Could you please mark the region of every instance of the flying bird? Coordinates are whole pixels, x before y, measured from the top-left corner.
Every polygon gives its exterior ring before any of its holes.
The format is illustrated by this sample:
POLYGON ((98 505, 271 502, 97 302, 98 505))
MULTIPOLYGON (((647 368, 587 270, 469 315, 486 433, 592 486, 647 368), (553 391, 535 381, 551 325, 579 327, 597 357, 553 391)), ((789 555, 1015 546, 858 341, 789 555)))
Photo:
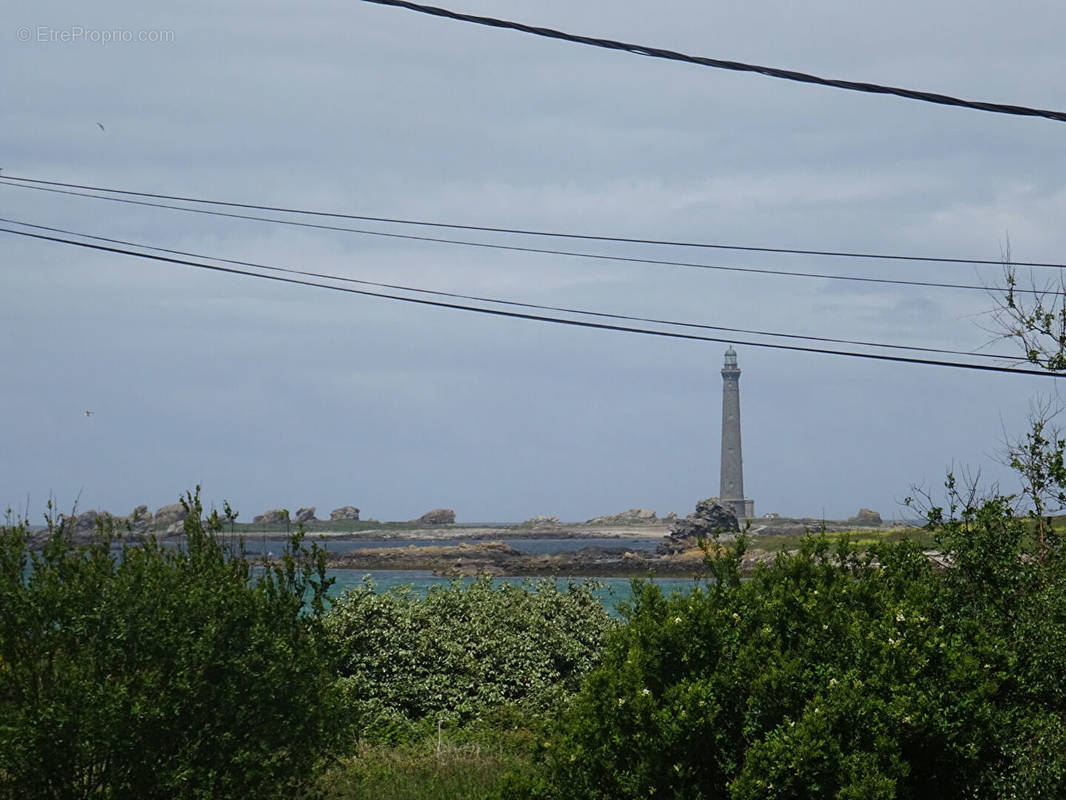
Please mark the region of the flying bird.
POLYGON ((91 417, 94 413, 94 412, 90 410, 87 410, 84 412, 86 417, 91 417))
POLYGON ((101 130, 107 132, 102 124, 103 123, 98 122, 97 121, 97 125, 101 130))

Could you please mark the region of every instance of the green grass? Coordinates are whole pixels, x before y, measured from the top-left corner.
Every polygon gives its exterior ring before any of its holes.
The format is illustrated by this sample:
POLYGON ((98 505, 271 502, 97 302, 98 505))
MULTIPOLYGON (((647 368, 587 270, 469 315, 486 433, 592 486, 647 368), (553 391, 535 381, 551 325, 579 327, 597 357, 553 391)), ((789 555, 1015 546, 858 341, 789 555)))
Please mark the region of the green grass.
POLYGON ((523 729, 502 730, 497 728, 481 730, 451 730, 431 734, 409 744, 359 742, 352 755, 339 761, 322 775, 318 786, 326 800, 477 800, 501 796, 508 776, 527 775, 533 768, 531 759, 533 732, 523 729))
MULTIPOLYGON (((911 527, 887 530, 858 529, 844 532, 831 532, 827 534, 832 540, 844 534, 854 543, 862 547, 869 547, 877 544, 894 543, 905 539, 915 541, 922 547, 931 547, 934 543, 932 535, 920 528, 911 527)), ((797 549, 802 535, 756 535, 750 537, 750 547, 773 552, 797 549)))

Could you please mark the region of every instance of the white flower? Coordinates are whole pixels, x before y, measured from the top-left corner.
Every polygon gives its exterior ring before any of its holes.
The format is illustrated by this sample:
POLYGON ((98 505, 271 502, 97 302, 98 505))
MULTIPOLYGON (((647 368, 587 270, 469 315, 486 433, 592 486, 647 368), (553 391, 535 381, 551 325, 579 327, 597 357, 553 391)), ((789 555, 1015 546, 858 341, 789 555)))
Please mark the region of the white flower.
POLYGON ((649 696, 651 693, 649 689, 645 688, 644 688, 641 693, 644 696, 649 696))
POLYGON ((675 617, 674 621, 676 625, 682 622, 682 618, 680 617, 675 617))
POLYGON ((623 706, 625 703, 625 698, 624 698, 619 697, 617 701, 619 707, 623 706))

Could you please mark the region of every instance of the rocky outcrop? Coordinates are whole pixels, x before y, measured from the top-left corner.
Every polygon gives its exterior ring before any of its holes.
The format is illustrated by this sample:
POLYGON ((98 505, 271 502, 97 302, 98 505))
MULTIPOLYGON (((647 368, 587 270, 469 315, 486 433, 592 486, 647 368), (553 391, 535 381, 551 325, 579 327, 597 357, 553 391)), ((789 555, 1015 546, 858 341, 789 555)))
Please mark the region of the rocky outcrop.
POLYGON ((92 533, 97 530, 99 526, 111 526, 116 533, 121 533, 124 529, 126 518, 117 517, 106 511, 88 510, 73 517, 69 521, 75 534, 83 534, 92 533))
POLYGON ((653 523, 658 521, 655 510, 634 508, 617 514, 601 516, 588 520, 586 524, 603 524, 622 525, 645 524, 653 523))
POLYGON ((289 512, 284 509, 272 509, 256 516, 252 520, 253 524, 271 525, 280 524, 285 524, 289 519, 289 512))
POLYGON ((314 507, 307 508, 301 508, 297 510, 294 519, 296 523, 308 523, 316 521, 315 513, 317 509, 314 507))
MULTIPOLYGON (((439 575, 457 576, 496 575, 610 576, 614 575, 645 576, 650 572, 660 575, 697 576, 708 574, 702 552, 690 550, 683 553, 667 555, 616 548, 587 548, 574 552, 546 553, 523 553, 500 541, 490 541, 473 544, 416 546, 383 548, 362 548, 345 552, 330 552, 327 556, 330 567, 352 569, 427 569, 439 575)), ((747 574, 758 561, 770 561, 776 554, 752 549, 746 554, 741 569, 747 574)))
POLYGON ((502 574, 512 559, 519 558, 524 555, 502 542, 492 541, 473 544, 411 546, 403 547, 363 548, 339 553, 328 553, 330 567, 369 569, 429 569, 440 573, 463 574, 502 574))
POLYGON ((330 521, 359 521, 360 509, 352 506, 344 506, 330 511, 330 521))
POLYGON ((180 503, 165 505, 157 510, 153 518, 153 524, 164 527, 169 526, 173 523, 183 521, 186 515, 185 507, 180 503))
POLYGON ((88 510, 77 515, 72 520, 75 533, 82 533, 91 531, 96 527, 97 519, 99 515, 97 511, 93 510, 88 510))
POLYGON ((131 512, 126 519, 126 521, 131 531, 137 534, 142 534, 147 533, 151 525, 153 518, 146 505, 140 505, 131 512))
POLYGON ((880 526, 882 523, 882 518, 878 512, 865 508, 860 508, 858 512, 855 516, 848 519, 846 523, 859 526, 880 526))
POLYGON ((738 521, 733 511, 721 505, 715 497, 698 501, 694 513, 674 522, 669 533, 656 548, 658 553, 676 553, 694 547, 700 538, 708 538, 716 534, 735 533, 739 531, 738 521))
POLYGON ((556 528, 561 525, 560 520, 556 516, 536 515, 522 523, 522 526, 541 528, 556 528))
POLYGON ((418 519, 417 523, 424 525, 433 525, 454 524, 456 519, 454 509, 438 508, 427 512, 418 519))
POLYGON ((72 516, 59 515, 59 521, 80 541, 86 541, 92 538, 101 528, 110 529, 114 534, 121 535, 131 532, 139 535, 148 534, 153 517, 146 506, 142 505, 133 510, 128 516, 116 516, 105 510, 88 510, 72 516))

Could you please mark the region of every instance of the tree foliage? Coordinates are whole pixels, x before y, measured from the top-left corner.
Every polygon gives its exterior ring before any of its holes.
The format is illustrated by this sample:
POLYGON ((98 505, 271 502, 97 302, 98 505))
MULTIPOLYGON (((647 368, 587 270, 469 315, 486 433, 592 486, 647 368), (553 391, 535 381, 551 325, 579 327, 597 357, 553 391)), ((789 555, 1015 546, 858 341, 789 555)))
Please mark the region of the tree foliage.
MULTIPOLYGON (((1040 559, 1027 554, 1028 523, 1012 514, 1009 498, 993 497, 948 514, 939 509, 930 520, 954 567, 940 569, 910 542, 859 552, 844 539, 834 543, 823 535, 805 538, 798 552, 780 555, 772 565, 757 568, 750 580, 729 579, 687 595, 666 596, 652 583, 637 586, 626 624, 609 638, 601 667, 592 674, 543 753, 547 776, 539 790, 540 795, 591 798, 871 798, 1058 797, 1066 793, 1066 566, 1057 550, 1040 559)), ((710 557, 727 562, 731 555, 718 549, 710 557)), ((723 577, 732 574, 729 563, 718 563, 723 577)))
POLYGON ((290 796, 308 780, 316 763, 329 751, 333 729, 331 677, 315 637, 316 619, 304 611, 306 595, 319 612, 328 584, 321 555, 301 546, 302 531, 293 536, 280 564, 255 568, 240 551, 221 544, 218 516, 203 520, 198 494, 189 494, 183 547, 130 543, 102 522, 91 544, 75 544, 67 524, 51 522, 42 548, 31 549, 28 524, 12 521, 0 529, 0 796, 15 798, 193 798, 290 796))

